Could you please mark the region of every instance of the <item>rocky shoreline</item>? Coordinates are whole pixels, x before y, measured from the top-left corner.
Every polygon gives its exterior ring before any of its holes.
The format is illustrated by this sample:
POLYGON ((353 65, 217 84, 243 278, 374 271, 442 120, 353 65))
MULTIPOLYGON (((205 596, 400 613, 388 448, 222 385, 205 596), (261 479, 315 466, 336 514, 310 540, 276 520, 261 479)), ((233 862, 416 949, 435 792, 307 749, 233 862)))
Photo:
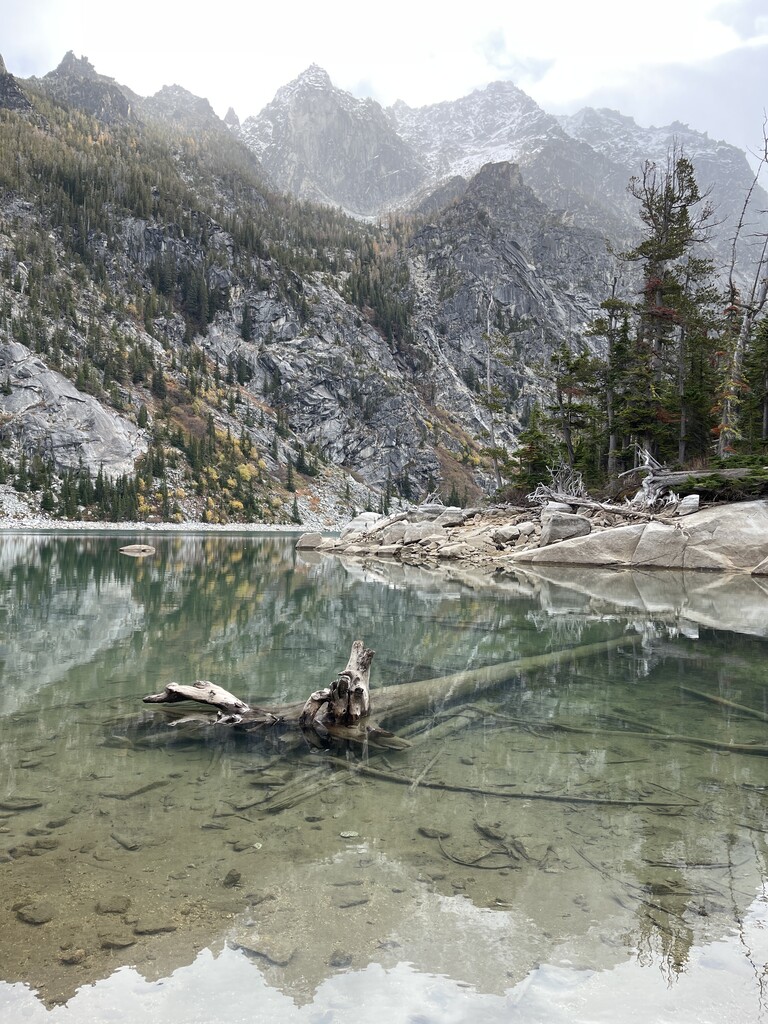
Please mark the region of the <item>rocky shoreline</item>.
POLYGON ((604 506, 597 502, 550 502, 541 506, 496 505, 467 509, 435 503, 404 509, 387 516, 365 511, 349 521, 318 516, 316 522, 297 524, 245 523, 210 524, 194 520, 179 522, 119 522, 62 520, 34 510, 4 489, 0 506, 0 532, 40 531, 117 532, 138 535, 170 532, 275 533, 298 535, 297 550, 394 561, 404 565, 498 574, 523 569, 541 570, 551 566, 590 567, 604 569, 695 569, 768 577, 768 499, 714 505, 695 511, 682 503, 655 516, 629 507, 604 506))
POLYGON ((586 508, 553 501, 541 507, 496 506, 470 509, 431 504, 385 517, 370 513, 361 514, 343 529, 339 538, 329 538, 318 532, 301 535, 296 548, 353 556, 395 560, 407 565, 434 567, 454 565, 497 573, 518 568, 552 566, 592 566, 605 568, 694 569, 768 576, 768 500, 710 506, 697 512, 681 505, 658 516, 631 509, 616 509, 593 502, 586 508))

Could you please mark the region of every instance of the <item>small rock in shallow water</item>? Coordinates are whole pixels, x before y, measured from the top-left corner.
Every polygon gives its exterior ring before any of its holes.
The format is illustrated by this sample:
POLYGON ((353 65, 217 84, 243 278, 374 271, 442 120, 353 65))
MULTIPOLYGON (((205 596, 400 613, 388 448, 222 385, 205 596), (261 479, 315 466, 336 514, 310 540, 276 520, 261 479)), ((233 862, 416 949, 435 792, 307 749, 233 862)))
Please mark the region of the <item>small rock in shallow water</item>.
POLYGON ((96 911, 100 914, 122 914, 127 911, 131 903, 130 897, 120 894, 107 894, 99 899, 96 905, 96 911))
POLYGON ((104 933, 99 935, 100 944, 103 949, 122 949, 127 948, 135 944, 135 937, 127 933, 104 933))
POLYGON ((82 949, 75 949, 71 950, 62 950, 60 953, 58 958, 61 963, 65 965, 72 966, 81 964, 85 959, 87 955, 86 951, 82 949))
POLYGON ((0 799, 0 809, 11 811, 18 811, 38 808, 42 806, 42 801, 29 797, 24 797, 16 796, 14 797, 7 797, 0 799))
POLYGON ((54 912, 51 904, 44 902, 39 902, 35 903, 30 903, 16 909, 16 915, 23 922, 34 925, 41 925, 50 922, 54 916, 54 912))
POLYGON ((169 920, 161 918, 153 919, 142 919, 137 922, 134 928, 135 935, 151 935, 175 931, 177 926, 169 920))
POLYGON ((241 879, 241 873, 234 869, 230 869, 222 881, 222 885, 225 887, 230 888, 238 885, 241 879))
POLYGON ((448 832, 428 827, 419 827, 418 832, 423 836, 430 839, 446 839, 450 837, 450 833, 448 832))
POLYGON ((250 958, 260 958, 277 967, 284 967, 288 965, 296 954, 296 948, 286 941, 275 936, 263 936, 258 939, 249 939, 245 942, 234 941, 232 945, 243 952, 250 958))

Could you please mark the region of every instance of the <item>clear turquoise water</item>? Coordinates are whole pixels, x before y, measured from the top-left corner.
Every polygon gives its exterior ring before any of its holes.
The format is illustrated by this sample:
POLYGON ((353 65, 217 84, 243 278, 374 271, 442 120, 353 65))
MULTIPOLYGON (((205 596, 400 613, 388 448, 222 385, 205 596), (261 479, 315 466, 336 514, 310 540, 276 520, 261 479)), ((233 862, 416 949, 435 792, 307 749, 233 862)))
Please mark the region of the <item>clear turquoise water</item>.
POLYGON ((766 758, 766 721, 733 705, 765 713, 768 673, 760 593, 700 578, 634 579, 472 580, 295 555, 293 538, 255 535, 112 535, 0 535, 0 886, 0 1018, 4 1021, 435 1021, 759 1021, 765 1017, 766 758), (357 637, 374 649, 373 693, 392 685, 433 679, 429 700, 387 722, 411 747, 394 751, 353 743, 326 749, 308 744, 291 728, 247 734, 176 717, 140 699, 171 681, 211 680, 257 704, 299 701, 337 675, 357 637), (506 663, 509 673, 491 690, 472 683, 459 695, 456 675, 506 663), (131 559, 118 548, 147 538, 157 549, 150 559, 131 559))

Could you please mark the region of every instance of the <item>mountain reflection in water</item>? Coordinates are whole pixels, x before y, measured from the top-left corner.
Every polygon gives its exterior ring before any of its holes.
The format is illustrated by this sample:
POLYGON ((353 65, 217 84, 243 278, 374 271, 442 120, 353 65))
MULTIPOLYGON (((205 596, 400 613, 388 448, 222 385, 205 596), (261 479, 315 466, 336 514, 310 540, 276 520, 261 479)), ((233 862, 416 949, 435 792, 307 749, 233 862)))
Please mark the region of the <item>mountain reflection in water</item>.
POLYGON ((32 536, 0 535, 0 878, 2 885, 0 1017, 4 1022, 253 1021, 526 1021, 759 1021, 765 1011, 765 756, 766 642, 756 627, 760 594, 735 583, 736 616, 724 581, 700 576, 650 580, 580 580, 522 576, 494 582, 295 555, 293 539, 270 536, 153 535, 154 557, 135 561, 118 553, 136 535, 32 536), (548 655, 543 666, 512 669, 504 684, 456 703, 437 685, 429 709, 396 726, 412 745, 407 750, 313 749, 288 730, 246 735, 200 723, 194 708, 186 723, 139 699, 173 680, 211 679, 256 704, 300 701, 338 673, 356 636, 375 649, 372 695, 379 687, 548 655))

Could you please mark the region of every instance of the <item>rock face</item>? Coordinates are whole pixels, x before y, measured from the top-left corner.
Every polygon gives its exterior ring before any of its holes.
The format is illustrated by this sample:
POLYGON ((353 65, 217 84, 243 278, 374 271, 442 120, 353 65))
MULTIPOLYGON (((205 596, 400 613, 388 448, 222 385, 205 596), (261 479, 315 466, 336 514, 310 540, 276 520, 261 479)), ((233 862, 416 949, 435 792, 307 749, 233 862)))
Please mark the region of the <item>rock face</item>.
POLYGON ((141 101, 140 108, 143 114, 166 119, 176 123, 181 123, 191 128, 201 128, 221 123, 207 99, 196 96, 178 85, 164 86, 153 96, 141 101))
POLYGON ((590 231, 573 226, 544 206, 524 181, 518 167, 506 162, 485 165, 466 185, 462 197, 439 212, 413 237, 408 252, 410 273, 414 288, 414 323, 421 346, 429 353, 431 386, 436 403, 450 410, 471 435, 487 429, 487 414, 477 403, 476 392, 482 388, 488 354, 487 325, 502 329, 509 339, 503 350, 491 351, 493 373, 508 401, 511 415, 501 439, 509 441, 528 403, 541 394, 542 382, 533 366, 546 358, 553 337, 562 337, 576 325, 586 325, 597 313, 602 294, 610 290, 611 263, 600 238, 590 231))
POLYGON ((598 229, 614 237, 629 237, 633 223, 632 212, 624 197, 628 174, 611 163, 610 159, 576 138, 511 82, 495 82, 460 99, 413 109, 400 102, 389 109, 400 133, 409 143, 430 172, 432 182, 441 182, 456 175, 471 176, 485 163, 512 161, 519 165, 527 182, 539 198, 554 209, 567 211, 581 226, 598 229))
POLYGON ((370 215, 395 203, 418 187, 426 175, 408 144, 399 136, 381 106, 372 99, 359 100, 333 86, 326 72, 313 65, 296 79, 279 90, 271 103, 256 117, 246 118, 240 130, 241 136, 257 156, 277 186, 302 198, 340 206, 357 215, 370 215))
POLYGON ((95 476, 102 467, 105 474, 112 477, 133 473, 135 459, 148 447, 142 433, 126 419, 107 412, 92 396, 79 392, 66 378, 48 368, 24 346, 18 343, 0 345, 0 380, 10 387, 10 394, 0 393, 0 412, 11 418, 23 449, 29 454, 40 452, 47 454, 58 469, 76 469, 81 464, 95 476))
MULTIPOLYGON (((702 193, 711 192, 711 200, 717 212, 718 221, 731 227, 725 230, 719 228, 713 239, 713 247, 720 264, 727 266, 731 257, 730 247, 732 235, 746 196, 753 181, 753 173, 743 152, 725 142, 714 139, 678 121, 662 127, 643 128, 631 118, 611 109, 584 108, 576 114, 560 116, 557 120, 566 133, 608 162, 628 179, 630 175, 637 175, 646 161, 652 161, 663 168, 673 147, 692 161, 702 193)), ((754 211, 763 211, 757 216, 760 223, 766 225, 768 196, 759 184, 755 196, 754 211)), ((741 237, 738 253, 740 263, 749 265, 750 231, 741 237)), ((606 199, 614 205, 619 205, 620 197, 614 186, 605 182, 606 199)), ((625 190, 622 202, 631 202, 625 190)), ((631 204, 625 215, 632 216, 631 204)))
POLYGON ((86 57, 76 58, 73 51, 69 51, 55 70, 50 72, 41 80, 44 87, 55 99, 64 104, 72 106, 94 116, 106 124, 116 124, 133 119, 134 115, 128 90, 123 89, 111 78, 97 73, 86 57))
MULTIPOLYGON (((702 190, 710 188, 723 227, 719 232, 719 254, 724 257, 752 175, 745 153, 676 122, 661 128, 645 129, 615 111, 587 108, 572 116, 551 116, 511 82, 496 82, 458 99, 414 109, 399 101, 384 112, 373 100, 359 100, 332 85, 327 73, 314 65, 282 89, 261 113, 244 121, 240 136, 264 163, 278 188, 345 208, 360 215, 375 216, 408 202, 424 210, 444 201, 460 180, 473 176, 486 163, 517 162, 527 183, 544 204, 627 249, 638 233, 637 204, 627 192, 627 182, 649 158, 664 166, 673 145, 693 160, 702 190)), ((753 209, 767 209, 768 197, 760 188, 753 209)))

